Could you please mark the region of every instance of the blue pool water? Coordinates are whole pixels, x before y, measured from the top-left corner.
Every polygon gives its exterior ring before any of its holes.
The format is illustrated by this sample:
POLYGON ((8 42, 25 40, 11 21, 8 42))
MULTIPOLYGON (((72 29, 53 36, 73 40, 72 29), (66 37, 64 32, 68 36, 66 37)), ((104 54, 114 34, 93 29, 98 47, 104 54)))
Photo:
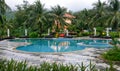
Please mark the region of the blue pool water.
POLYGON ((97 48, 109 48, 113 46, 108 43, 112 40, 96 40, 88 39, 90 40, 86 39, 71 39, 63 38, 59 38, 57 39, 17 39, 11 40, 9 41, 18 42, 26 42, 31 43, 30 45, 22 46, 15 48, 18 50, 20 50, 30 52, 69 52, 73 51, 82 50, 86 48, 92 48, 90 47, 97 48))

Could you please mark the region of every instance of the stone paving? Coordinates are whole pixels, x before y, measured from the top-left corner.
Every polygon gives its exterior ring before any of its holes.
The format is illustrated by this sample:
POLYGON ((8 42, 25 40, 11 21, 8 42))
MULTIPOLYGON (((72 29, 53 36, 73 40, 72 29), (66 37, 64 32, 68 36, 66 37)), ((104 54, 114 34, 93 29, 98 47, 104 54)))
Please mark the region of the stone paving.
MULTIPOLYGON (((22 61, 26 60, 29 65, 38 65, 44 62, 54 63, 52 62, 67 64, 81 64, 82 62, 86 65, 87 65, 91 62, 90 61, 94 64, 99 68, 104 68, 109 67, 109 65, 105 63, 101 60, 97 57, 99 57, 101 53, 105 51, 105 49, 99 49, 91 48, 87 48, 83 50, 73 52, 65 53, 35 53, 25 52, 19 51, 15 49, 16 47, 30 44, 31 43, 23 42, 12 42, 5 40, 1 41, 0 42, 0 58, 6 59, 9 60, 13 59, 18 61, 22 61)), ((120 71, 120 67, 116 65, 114 65, 115 68, 119 71, 120 71)))

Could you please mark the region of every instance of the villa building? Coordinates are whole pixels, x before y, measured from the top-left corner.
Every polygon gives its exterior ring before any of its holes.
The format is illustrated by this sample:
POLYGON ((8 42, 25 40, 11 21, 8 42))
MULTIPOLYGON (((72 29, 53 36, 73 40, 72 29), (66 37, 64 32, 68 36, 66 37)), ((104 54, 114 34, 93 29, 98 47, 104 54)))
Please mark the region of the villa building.
MULTIPOLYGON (((72 19, 74 19, 76 17, 74 16, 69 13, 66 13, 62 16, 66 19, 63 21, 67 22, 65 23, 71 25, 72 23, 72 19)), ((55 25, 56 26, 60 29, 61 28, 64 30, 65 30, 69 27, 65 25, 63 26, 65 27, 61 27, 60 23, 58 20, 56 20, 54 21, 55 25)), ((55 32, 55 29, 53 29, 54 30, 55 32)), ((54 26, 52 27, 54 28, 54 26)))
POLYGON ((66 23, 71 24, 72 23, 72 19, 74 19, 76 17, 74 16, 69 13, 66 13, 62 16, 66 18, 65 21, 66 23))

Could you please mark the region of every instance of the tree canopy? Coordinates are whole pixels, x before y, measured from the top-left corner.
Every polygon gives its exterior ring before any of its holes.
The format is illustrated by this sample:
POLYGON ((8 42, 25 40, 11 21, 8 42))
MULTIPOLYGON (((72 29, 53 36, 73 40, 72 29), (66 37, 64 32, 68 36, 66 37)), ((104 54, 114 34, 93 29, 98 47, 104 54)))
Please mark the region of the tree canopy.
MULTIPOLYGON (((10 19, 6 22, 3 21, 5 21, 6 13, 7 9, 11 9, 6 4, 4 0, 0 0, 0 26, 2 27, 7 25, 8 26, 12 26, 11 29, 13 34, 11 35, 15 36, 19 36, 24 33, 24 29, 28 29, 31 33, 29 34, 34 34, 31 32, 37 33, 35 34, 39 37, 43 36, 41 35, 47 33, 47 30, 48 28, 53 29, 53 25, 56 31, 59 31, 59 27, 58 24, 64 27, 64 25, 66 25, 64 14, 67 13, 71 14, 72 15, 76 17, 73 19, 71 19, 72 23, 71 25, 67 25, 69 30, 72 31, 76 32, 80 32, 84 30, 93 30, 94 27, 101 27, 103 28, 112 27, 112 29, 116 30, 120 30, 120 1, 118 0, 109 0, 105 2, 101 2, 100 0, 97 2, 93 4, 93 8, 91 9, 85 9, 77 12, 67 11, 67 8, 63 7, 62 7, 59 5, 57 5, 53 7, 50 8, 52 9, 47 9, 43 6, 45 6, 45 4, 43 4, 38 0, 33 3, 34 4, 29 4, 29 2, 28 1, 24 1, 24 4, 20 5, 17 6, 17 10, 13 12, 14 14, 14 18, 10 19), (54 25, 55 21, 57 24, 57 26, 54 25), (3 23, 8 23, 6 24, 2 25, 3 23)), ((8 28, 10 27, 6 27, 8 28)))

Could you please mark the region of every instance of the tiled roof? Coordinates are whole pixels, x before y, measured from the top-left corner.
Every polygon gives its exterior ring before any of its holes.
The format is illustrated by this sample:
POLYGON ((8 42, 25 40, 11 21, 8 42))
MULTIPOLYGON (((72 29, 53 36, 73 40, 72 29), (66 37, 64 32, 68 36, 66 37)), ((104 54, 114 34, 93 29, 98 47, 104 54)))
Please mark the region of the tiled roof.
POLYGON ((70 18, 74 18, 76 17, 68 13, 66 13, 65 12, 64 17, 70 18))

